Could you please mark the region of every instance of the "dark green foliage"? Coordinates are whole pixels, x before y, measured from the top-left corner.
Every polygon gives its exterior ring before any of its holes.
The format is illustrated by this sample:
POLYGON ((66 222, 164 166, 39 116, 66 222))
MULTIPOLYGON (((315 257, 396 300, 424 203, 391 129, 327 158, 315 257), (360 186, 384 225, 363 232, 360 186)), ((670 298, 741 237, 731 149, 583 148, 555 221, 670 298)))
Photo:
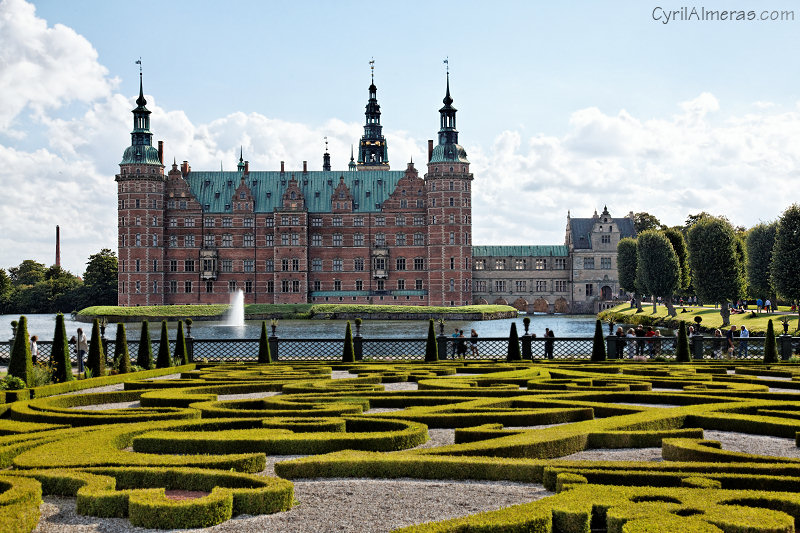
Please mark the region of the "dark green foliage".
POLYGON ((594 331, 591 361, 605 361, 607 357, 605 341, 603 335, 601 320, 596 320, 595 333, 594 331))
POLYGON ((354 348, 353 343, 351 326, 350 321, 347 321, 345 335, 344 345, 343 349, 342 362, 355 362, 354 348))
POLYGON ((53 370, 53 378, 55 383, 65 382, 74 379, 72 372, 70 356, 70 348, 68 343, 66 329, 63 314, 59 313, 56 317, 56 323, 52 348, 51 353, 51 363, 53 370))
POLYGON ((678 230, 674 228, 668 228, 663 230, 663 234, 669 241, 678 259, 679 264, 680 276, 679 289, 686 290, 690 284, 690 276, 687 244, 683 234, 678 230))
POLYGON ((187 350, 184 332, 183 321, 179 321, 178 326, 176 344, 174 355, 175 361, 177 365, 181 365, 188 364, 188 352, 187 350))
POLYGON ((660 296, 668 299, 680 287, 680 266, 678 258, 668 238, 660 232, 655 230, 649 230, 639 234, 637 242, 637 273, 636 285, 653 296, 660 296))
POLYGON ((646 212, 634 213, 634 227, 637 233, 640 234, 645 231, 662 229, 663 225, 657 217, 646 212))
POLYGON ((30 346, 30 340, 27 328, 27 317, 21 316, 18 322, 16 333, 10 357, 8 368, 8 375, 16 377, 22 380, 29 388, 33 383, 33 371, 30 346))
POLYGON ((161 334, 158 353, 156 363, 156 368, 166 368, 172 366, 170 354, 169 340, 167 322, 168 321, 164 320, 161 327, 161 334))
POLYGON ((507 357, 507 361, 518 361, 522 359, 520 348, 519 339, 515 322, 512 322, 511 325, 509 339, 508 344, 507 357))
POLYGON ((800 205, 794 204, 783 213, 778 223, 772 255, 771 274, 770 278, 772 286, 779 296, 787 300, 795 301, 800 300, 800 205))
POLYGON ((770 318, 767 325, 767 330, 765 338, 764 361, 767 364, 772 364, 778 362, 778 354, 775 334, 774 329, 773 322, 770 318))
POLYGON ((438 348, 434 328, 434 323, 433 319, 429 319, 429 325, 426 345, 425 362, 434 362, 439 360, 438 353, 438 348))
POLYGON ((89 350, 87 358, 86 367, 91 373, 93 377, 105 376, 105 355, 100 334, 99 319, 93 321, 91 337, 89 344, 89 350))
POLYGON ((267 364, 272 363, 272 361, 267 332, 267 326, 266 321, 262 321, 261 333, 260 336, 259 341, 258 362, 267 364))
POLYGON ((689 343, 686 327, 686 321, 680 321, 678 333, 676 352, 676 362, 689 362, 691 358, 689 343))
POLYGON ((122 374, 130 372, 130 356, 128 348, 125 327, 123 323, 118 323, 115 343, 114 366, 120 374, 122 374))
POLYGON ((149 330, 149 324, 147 320, 143 320, 141 328, 141 335, 137 355, 137 366, 146 369, 150 369, 153 364, 151 340, 149 330))
POLYGON ((773 292, 770 280, 772 257, 778 224, 774 222, 769 224, 760 223, 750 229, 746 237, 747 261, 746 267, 748 286, 748 293, 751 298, 760 298, 764 299, 773 292))
POLYGON ((620 287, 624 290, 630 293, 636 292, 637 264, 637 241, 631 238, 624 238, 619 241, 617 249, 617 263, 620 287))
POLYGON ((109 249, 102 249, 99 253, 90 255, 83 278, 86 305, 117 305, 118 261, 115 253, 109 249))

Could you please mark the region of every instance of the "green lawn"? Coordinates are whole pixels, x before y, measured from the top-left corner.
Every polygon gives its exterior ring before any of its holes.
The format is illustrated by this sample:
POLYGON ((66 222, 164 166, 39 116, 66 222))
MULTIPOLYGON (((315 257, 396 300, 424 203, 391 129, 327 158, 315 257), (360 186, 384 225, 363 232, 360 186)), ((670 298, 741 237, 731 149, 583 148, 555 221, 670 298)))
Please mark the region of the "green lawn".
MULTIPOLYGON (((641 323, 647 325, 667 325, 667 308, 659 304, 657 313, 653 314, 651 304, 643 305, 643 310, 640 314, 626 302, 599 314, 598 318, 605 320, 610 316, 614 317, 615 321, 636 324, 641 323)), ((730 314, 730 324, 739 326, 744 325, 754 335, 766 333, 768 320, 772 319, 776 334, 783 333, 781 318, 790 317, 789 333, 797 333, 798 318, 796 314, 769 314, 765 313, 757 314, 754 318, 749 311, 743 314, 730 314)), ((722 320, 718 308, 708 307, 685 307, 687 312, 683 313, 680 306, 676 306, 677 315, 673 320, 686 322, 693 325, 695 316, 702 317, 701 326, 706 329, 713 329, 722 327, 722 320)))

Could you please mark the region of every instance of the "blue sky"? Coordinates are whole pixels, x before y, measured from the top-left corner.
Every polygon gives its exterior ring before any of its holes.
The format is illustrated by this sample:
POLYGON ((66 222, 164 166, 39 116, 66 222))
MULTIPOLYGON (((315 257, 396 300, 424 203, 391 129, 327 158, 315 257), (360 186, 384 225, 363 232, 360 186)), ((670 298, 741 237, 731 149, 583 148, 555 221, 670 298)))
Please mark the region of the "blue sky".
POLYGON ((375 78, 392 168, 403 168, 409 157, 422 161, 426 139, 435 138, 444 85, 443 57, 448 57, 461 142, 467 149, 474 173, 474 243, 561 244, 567 210, 584 217, 607 204, 614 215, 647 210, 671 225, 681 223, 687 214, 707 210, 745 226, 776 218, 795 197, 800 151, 800 77, 795 50, 800 49, 800 5, 789 1, 739 3, 555 2, 228 2, 186 1, 122 3, 118 2, 1 0, 0 45, 0 97, 13 103, 0 113, 0 187, 15 194, 1 194, 0 266, 11 266, 28 257, 52 263, 52 226, 61 223, 67 267, 80 274, 87 256, 103 247, 116 247, 114 174, 129 137, 131 104, 139 85, 135 59, 142 57, 154 137, 165 140, 167 156, 189 160, 194 169, 232 167, 240 144, 254 169, 275 169, 281 159, 296 169, 307 159, 313 169, 321 164, 322 136, 330 137, 334 168, 344 168, 361 131, 371 57, 376 61, 375 78), (682 8, 795 11, 791 21, 657 21, 653 15, 682 8), (44 198, 32 199, 41 190, 51 190, 44 198))

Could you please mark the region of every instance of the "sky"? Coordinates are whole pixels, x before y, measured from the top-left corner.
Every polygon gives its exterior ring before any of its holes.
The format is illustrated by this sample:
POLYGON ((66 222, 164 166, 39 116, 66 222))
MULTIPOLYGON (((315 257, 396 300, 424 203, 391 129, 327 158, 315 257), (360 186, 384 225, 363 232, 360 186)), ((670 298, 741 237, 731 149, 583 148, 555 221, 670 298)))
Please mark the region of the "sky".
POLYGON ((567 212, 585 218, 607 205, 613 217, 646 210, 668 225, 681 225, 689 214, 707 211, 746 227, 776 219, 797 197, 800 170, 800 4, 787 0, 738 2, 546 1, 375 2, 140 0, 134 4, 93 0, 0 1, 0 269, 15 266, 25 259, 54 263, 55 225, 61 225, 63 267, 81 276, 88 256, 106 247, 116 251, 116 175, 123 151, 129 144, 141 60, 154 140, 165 141, 165 160, 189 161, 194 170, 234 169, 241 146, 252 170, 275 170, 285 160, 288 169, 321 168, 326 136, 334 169, 346 169, 351 147, 362 134, 372 59, 391 167, 402 170, 411 158, 422 171, 427 139, 436 139, 447 57, 461 143, 467 151, 473 173, 473 242, 477 244, 563 244, 567 212))

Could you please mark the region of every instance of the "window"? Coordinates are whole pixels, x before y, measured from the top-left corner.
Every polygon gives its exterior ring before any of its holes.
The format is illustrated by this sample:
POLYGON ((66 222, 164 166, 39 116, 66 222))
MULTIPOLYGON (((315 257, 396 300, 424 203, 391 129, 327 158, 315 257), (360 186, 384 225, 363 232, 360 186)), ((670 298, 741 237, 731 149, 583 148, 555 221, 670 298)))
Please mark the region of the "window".
POLYGON ((291 221, 292 225, 299 225, 299 216, 295 216, 297 215, 291 217, 291 221))
POLYGON ((486 260, 476 260, 475 263, 475 270, 485 270, 486 260))
POLYGON ((475 280, 473 285, 474 287, 474 291, 477 292, 486 292, 486 281, 484 280, 475 280))
POLYGON ((413 242, 415 246, 424 246, 425 242, 425 237, 423 233, 415 233, 413 238, 413 242))
POLYGON ((299 245, 299 235, 300 234, 292 232, 294 233, 291 233, 291 244, 294 246, 299 245))
POLYGON ((272 280, 268 280, 266 284, 266 292, 271 294, 275 292, 274 289, 274 281, 272 280))
POLYGON ((355 290, 359 291, 363 290, 363 281, 359 279, 355 281, 355 290))
POLYGON ((601 269, 610 269, 612 268, 611 263, 611 257, 601 257, 601 269))
POLYGON ((583 261, 583 265, 584 269, 595 269, 594 258, 585 257, 583 261))
MULTIPOLYGON (((406 224, 406 220, 405 216, 397 216, 396 219, 396 225, 399 226, 405 226, 406 224)), ((401 205, 401 207, 405 207, 403 206, 401 205)))
POLYGON ((289 260, 286 258, 282 259, 281 260, 281 271, 285 271, 283 272, 289 271, 289 260))
POLYGON ((341 291, 342 287, 341 282, 341 280, 336 279, 338 280, 334 280, 334 287, 333 287, 335 291, 341 291))
POLYGON ((506 288, 506 282, 503 280, 496 280, 495 283, 495 291, 498 292, 505 292, 506 288))
POLYGON ((224 227, 228 228, 233 227, 233 222, 231 217, 223 217, 222 220, 222 227, 224 227))
POLYGON ((205 292, 208 293, 213 293, 213 281, 209 281, 211 280, 205 282, 205 292))
POLYGON ((354 271, 364 271, 364 259, 362 258, 355 258, 354 261, 354 271))
POLYGON ((292 260, 292 271, 298 271, 300 270, 299 265, 299 259, 295 258, 294 258, 292 260))
POLYGON ((135 262, 135 272, 140 272, 141 268, 141 263, 140 259, 136 259, 135 262))
POLYGON ((386 258, 382 257, 374 257, 373 260, 373 265, 375 270, 385 270, 386 268, 386 258))
POLYGON ((312 271, 322 271, 322 260, 318 258, 314 258, 316 259, 312 259, 312 271))
POLYGON ((153 272, 158 272, 158 260, 153 260, 153 272))
POLYGON ((243 223, 244 227, 252 227, 254 226, 254 222, 253 218, 244 218, 243 223))
POLYGON ((195 236, 193 235, 188 235, 184 237, 184 246, 187 247, 194 247, 195 245, 195 236))
POLYGON ((154 234, 152 236, 152 246, 158 246, 158 236, 154 234))
POLYGON ((454 183, 455 182, 451 181, 449 183, 449 189, 450 191, 454 191, 454 183))
POLYGON ((610 244, 611 242, 611 236, 606 234, 602 235, 601 236, 601 243, 606 244, 610 244))
POLYGON ((449 281, 449 291, 452 292, 455 290, 455 283, 454 279, 451 278, 449 281))
POLYGON ((333 245, 334 246, 342 246, 343 241, 343 237, 341 233, 337 233, 335 234, 334 234, 332 239, 333 245))
POLYGON ((356 233, 355 235, 354 233, 354 246, 364 246, 364 235, 360 233, 356 233))
POLYGON ((252 293, 253 291, 253 282, 249 280, 248 280, 246 281, 245 282, 245 293, 252 293))
POLYGON ((454 270, 455 268, 455 259, 454 257, 450 257, 450 270, 454 270))
POLYGON ((333 260, 333 271, 340 272, 343 270, 343 260, 338 258, 333 260))
MULTIPOLYGON (((177 235, 170 235, 169 238, 169 246, 172 247, 177 247, 178 245, 178 240, 177 235)), ((139 245, 139 234, 136 235, 137 239, 137 245, 139 245)))
POLYGON ((547 291, 547 281, 545 280, 537 280, 536 283, 536 291, 539 292, 543 292, 547 291))
POLYGON ((301 292, 300 291, 300 284, 299 280, 293 280, 292 283, 292 292, 297 293, 301 292))
POLYGON ((416 202, 416 206, 417 208, 421 208, 424 207, 424 200, 420 199, 417 199, 416 202))
POLYGON ((175 293, 177 293, 177 281, 174 280, 169 282, 167 286, 168 292, 175 293))
POLYGON ((385 226, 386 224, 386 219, 384 215, 377 215, 375 219, 375 225, 378 226, 385 226))
POLYGON ((594 290, 593 284, 586 284, 585 287, 586 296, 592 296, 593 294, 593 288, 594 290))
POLYGON ((281 292, 286 293, 290 292, 290 284, 289 280, 282 280, 281 283, 281 292))
POLYGON ((215 225, 215 219, 210 217, 206 217, 208 218, 204 218, 204 227, 214 227, 215 225))
POLYGON ((169 271, 172 272, 177 272, 178 270, 178 261, 176 260, 170 260, 169 263, 169 271))
POLYGON ((312 234, 312 246, 322 246, 322 235, 318 234, 314 234, 313 236, 312 234))
POLYGON ((274 235, 272 234, 266 234, 265 237, 265 245, 269 247, 275 246, 274 245, 274 235))
MULTIPOLYGON (((170 218, 168 224, 169 222, 169 227, 173 228, 176 227, 177 227, 177 219, 173 218, 170 218)), ((124 222, 124 219, 123 220, 124 222)), ((124 223, 123 224, 124 226, 124 223)))
POLYGON ((232 293, 235 292, 236 292, 236 281, 234 280, 230 280, 232 281, 228 281, 228 292, 232 293))
POLYGON ((505 259, 496 259, 495 262, 495 269, 498 270, 505 270, 505 259))
POLYGON ((402 271, 406 270, 406 259, 402 257, 400 257, 396 259, 396 270, 398 271, 402 271))
POLYGON ((287 233, 283 233, 281 236, 281 245, 286 246, 290 245, 289 244, 289 234, 287 233))
POLYGON ((402 233, 398 233, 395 237, 396 245, 399 246, 405 246, 406 244, 406 235, 402 233))
MULTIPOLYGON (((141 283, 140 281, 136 281, 135 284, 135 291, 137 294, 141 292, 141 283)), ((138 204, 138 199, 137 202, 138 204)))
POLYGON ((274 219, 273 217, 269 217, 265 219, 265 226, 268 227, 274 227, 274 219))
POLYGON ((385 280, 377 280, 376 283, 376 290, 381 291, 385 290, 385 280))
POLYGON ((280 221, 281 219, 281 225, 285 226, 290 224, 290 217, 286 215, 282 215, 280 221))
POLYGON ((423 280, 421 279, 416 279, 415 282, 415 289, 418 290, 422 290, 423 288, 423 280))
POLYGON ((215 268, 215 261, 212 259, 203 259, 202 267, 204 272, 210 272, 214 270, 215 268))
POLYGON ((557 270, 565 270, 566 268, 566 258, 556 258, 554 268, 557 270))
POLYGON ((193 292, 192 285, 192 281, 188 280, 187 280, 185 281, 184 282, 184 292, 187 293, 191 293, 193 292))
POLYGON ((425 268, 425 259, 421 257, 418 257, 414 259, 414 270, 419 271, 423 271, 425 268))
POLYGON ((332 221, 332 226, 337 227, 341 227, 343 224, 343 217, 341 216, 333 216, 332 221))
POLYGON ((222 247, 232 247, 233 245, 233 236, 230 234, 224 234, 222 237, 222 247))
POLYGON ((455 243, 455 232, 450 232, 449 235, 449 243, 450 245, 454 245, 455 243))
POLYGON ((526 260, 524 259, 516 259, 515 262, 515 270, 525 270, 527 265, 526 264, 526 260))
POLYGON ((316 291, 320 291, 321 289, 321 281, 319 280, 314 280, 313 285, 313 290, 316 291))
POLYGON ((386 245, 386 241, 385 234, 383 233, 376 233, 375 238, 375 245, 378 246, 384 246, 386 245))
POLYGON ((245 272, 252 273, 254 270, 254 260, 250 259, 247 259, 243 261, 243 271, 245 272))
POLYGON ((353 220, 353 225, 359 227, 364 226, 364 217, 362 216, 355 216, 353 220))
POLYGON ((126 245, 126 235, 121 235, 120 238, 120 246, 125 247, 126 245))
POLYGON ((243 235, 243 245, 246 247, 253 247, 254 245, 254 235, 250 233, 243 235))
POLYGON ((195 270, 195 261, 193 260, 185 260, 184 265, 184 270, 187 272, 194 272, 195 270))
POLYGON ((397 281, 397 289, 400 290, 405 290, 405 280, 401 279, 397 281))
POLYGON ((567 290, 567 281, 565 280, 556 280, 554 286, 554 290, 557 292, 566 292, 567 290))
POLYGON ((414 225, 416 226, 420 226, 424 225, 424 216, 422 215, 414 215, 414 225))
MULTIPOLYGON (((157 281, 153 281, 152 288, 153 294, 157 294, 158 292, 158 283, 157 281)), ((124 284, 121 284, 121 287, 124 287, 124 284)))
POLYGON ((224 272, 229 273, 233 271, 233 265, 232 260, 228 259, 224 259, 222 260, 221 261, 221 271, 224 272))
POLYGON ((273 272, 274 270, 274 260, 268 258, 265 262, 265 271, 268 272, 273 272))

